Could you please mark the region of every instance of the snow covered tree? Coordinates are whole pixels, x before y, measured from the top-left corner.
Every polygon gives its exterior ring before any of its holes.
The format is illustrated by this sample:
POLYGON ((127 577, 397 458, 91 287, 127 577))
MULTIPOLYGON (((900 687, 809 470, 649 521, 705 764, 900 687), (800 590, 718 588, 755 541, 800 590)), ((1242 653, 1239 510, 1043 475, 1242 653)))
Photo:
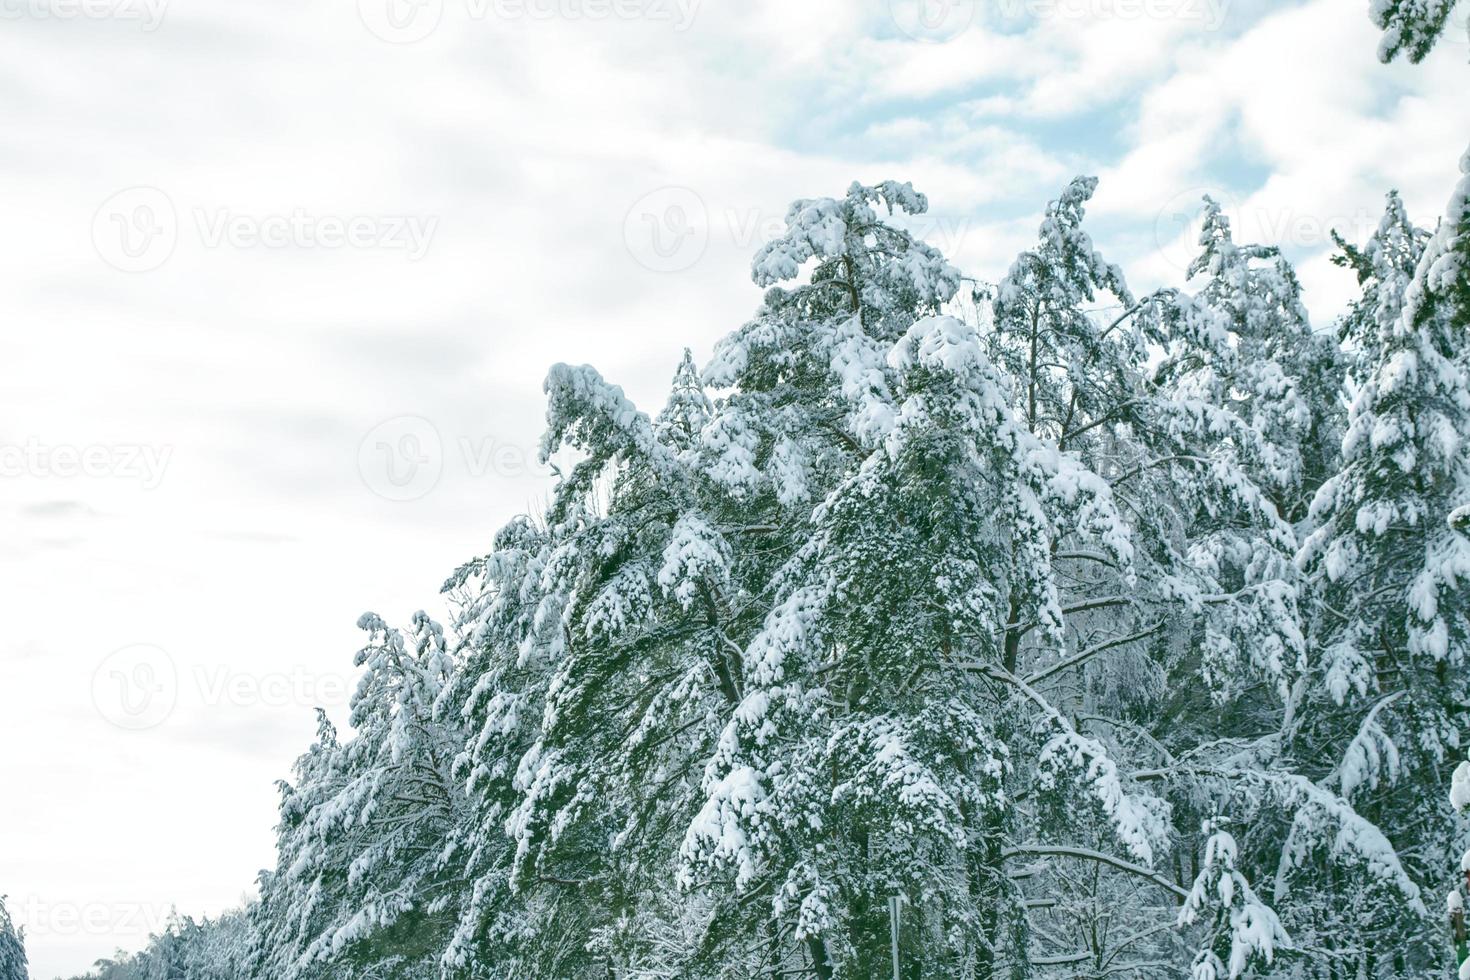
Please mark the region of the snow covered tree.
POLYGON ((1093 182, 1079 179, 1048 209, 1037 248, 1021 256, 976 324, 941 315, 960 279, 938 253, 880 217, 879 207, 918 213, 927 202, 907 185, 887 183, 792 206, 785 233, 756 255, 754 278, 771 288, 755 318, 720 344, 702 380, 685 353, 666 409, 652 421, 588 366, 551 371, 545 458, 572 458, 543 521, 517 520, 446 585, 459 598, 462 664, 439 703, 467 732, 453 770, 473 800, 461 847, 469 890, 442 965, 451 976, 655 974, 673 964, 686 976, 867 975, 888 963, 887 900, 906 900, 901 947, 920 975, 991 977, 1048 965, 1149 972, 1181 955, 1171 931, 1189 863, 1226 845, 1181 834, 1177 820, 1207 820, 1206 805, 1273 828, 1251 842, 1251 858, 1298 823, 1299 848, 1336 832, 1341 861, 1378 860, 1376 830, 1330 792, 1286 769, 1270 738, 1218 737, 1280 724, 1305 657, 1296 614, 1295 535, 1252 472, 1283 486, 1305 479, 1300 436, 1265 401, 1262 366, 1243 367, 1241 350, 1302 364, 1285 339, 1308 336, 1288 266, 1255 249, 1237 258, 1219 216, 1206 243, 1218 258, 1199 297, 1167 292, 1136 300, 1080 227, 1093 182), (1125 899, 1153 924, 1125 936, 1076 926, 1076 910, 1125 899))
POLYGON ((5 896, 0 896, 0 980, 28 980, 27 958, 24 945, 24 930, 15 926, 6 907, 5 896))
POLYGON ((1259 900, 1248 881, 1237 869, 1238 848, 1235 838, 1209 820, 1203 830, 1208 837, 1201 869, 1180 913, 1180 925, 1194 924, 1208 907, 1215 906, 1216 912, 1210 939, 1197 955, 1191 969, 1192 980, 1222 980, 1239 976, 1255 961, 1267 966, 1274 960, 1276 949, 1291 943, 1274 911, 1259 900))
POLYGON ((1317 672, 1323 707, 1304 716, 1303 753, 1321 750, 1325 736, 1351 725, 1334 778, 1365 814, 1379 814, 1386 827, 1409 812, 1420 817, 1394 840, 1412 874, 1425 881, 1439 880, 1464 841, 1449 806, 1446 777, 1470 736, 1466 660, 1470 647, 1470 614, 1464 584, 1470 572, 1470 541, 1450 527, 1450 516, 1470 499, 1470 382, 1466 373, 1466 328, 1470 321, 1465 273, 1470 237, 1467 202, 1470 180, 1461 180, 1440 229, 1428 242, 1409 225, 1395 196, 1369 246, 1347 254, 1364 284, 1364 295, 1344 323, 1347 341, 1363 353, 1339 472, 1322 486, 1311 508, 1316 527, 1299 556, 1316 587, 1317 672))
POLYGON ((1103 749, 1053 713, 1038 744, 1015 732, 1014 700, 1026 686, 1007 668, 1004 635, 1016 620, 1059 634, 1063 617, 1052 561, 1053 543, 1071 532, 1126 568, 1132 552, 1103 483, 1030 434, 1008 408, 1009 394, 972 329, 947 316, 916 320, 870 377, 863 435, 877 442, 812 511, 804 542, 777 573, 774 605, 743 651, 743 696, 705 773, 705 801, 684 842, 685 877, 729 869, 736 893, 767 886, 777 897, 772 910, 806 940, 817 975, 864 974, 885 960, 885 898, 894 892, 908 897, 914 942, 934 975, 990 975, 1020 960, 1021 897, 1005 873, 1006 847, 1018 839, 1009 804, 1016 746, 1053 760, 1059 787, 1083 785, 1082 795, 1109 811, 1132 848, 1149 849, 1147 810, 1120 792, 1103 749))
POLYGON ((1393 336, 1420 258, 1429 239, 1429 233, 1412 224, 1397 191, 1388 193, 1384 215, 1367 245, 1359 247, 1333 233, 1339 251, 1333 262, 1356 273, 1361 295, 1339 324, 1338 337, 1349 363, 1348 376, 1354 386, 1361 387, 1372 377, 1385 353, 1385 345, 1393 336))
POLYGON ((1000 285, 993 303, 992 345, 997 363, 1020 383, 1020 407, 1029 429, 1065 443, 1083 425, 1106 422, 1136 385, 1138 370, 1134 330, 1122 330, 1134 301, 1118 268, 1104 261, 1081 226, 1086 204, 1096 189, 1096 178, 1077 178, 1047 209, 1036 249, 1021 253, 1000 285), (1111 295, 1125 315, 1106 322, 1090 307, 1104 293, 1111 295))
POLYGON ((674 378, 668 403, 654 423, 662 439, 680 451, 688 450, 697 444, 705 424, 713 412, 711 403, 704 390, 690 350, 686 348, 674 378))
MULTIPOLYGON (((1027 962, 1027 896, 1011 875, 1035 877, 1047 862, 1086 862, 1124 872, 1164 894, 1184 890, 1148 866, 1168 845, 1168 804, 1126 781, 1103 740, 1146 754, 1157 741, 1127 719, 1175 669, 1201 669, 1189 622, 1198 622, 1222 698, 1253 669, 1282 691, 1300 654, 1292 593, 1280 583, 1294 540, 1267 499, 1239 474, 1237 450, 1219 434, 1255 432, 1230 409, 1184 398, 1146 373, 1146 339, 1179 303, 1132 303, 1117 271, 1098 260, 1078 225, 1091 182, 1078 182, 1049 213, 1041 245, 1002 287, 994 336, 936 314, 958 280, 940 256, 874 219, 873 201, 923 206, 902 184, 852 190, 845 201, 799 202, 783 236, 756 256, 757 282, 795 274, 815 258, 808 283, 771 290, 756 319, 719 345, 705 381, 724 391, 694 443, 674 442, 587 367, 553 371, 547 453, 570 447, 582 456, 560 487, 544 533, 508 528, 507 553, 478 567, 508 577, 485 606, 503 616, 477 642, 503 665, 469 704, 479 736, 469 760, 498 779, 515 851, 508 877, 524 902, 558 884, 598 896, 606 921, 570 902, 571 923, 535 934, 592 935, 590 946, 625 966, 681 946, 686 969, 727 976, 798 966, 825 975, 860 973, 886 960, 886 898, 901 893, 911 902, 905 941, 939 975, 994 975, 1027 962), (670 831, 683 825, 676 877, 689 899, 661 917, 635 895, 667 894, 670 831), (1109 328, 1081 309, 1101 288, 1132 304, 1109 328), (1140 589, 1135 537, 1148 543, 1147 589, 1140 589), (1031 370, 1019 387, 987 354, 1031 370), (1124 519, 1113 500, 1120 487, 1143 517, 1124 519), (1072 396, 1091 371, 1114 384, 1072 396), (687 775, 706 758, 701 786, 687 775)), ((1245 769, 1229 773, 1244 796, 1267 777, 1245 769)), ((1150 780, 1194 779, 1194 772, 1153 769, 1150 780)))
POLYGON ((1271 497, 1282 517, 1292 524, 1302 518, 1312 494, 1333 466, 1340 437, 1338 402, 1341 372, 1339 351, 1329 335, 1312 333, 1294 270, 1274 246, 1236 244, 1228 218, 1217 203, 1206 196, 1199 254, 1187 271, 1196 288, 1168 340, 1166 359, 1156 371, 1156 379, 1177 395, 1232 412, 1243 420, 1249 431, 1216 434, 1233 440, 1251 479, 1271 497))
POLYGON ((459 880, 453 869, 463 795, 450 776, 458 729, 435 718, 435 704, 453 671, 440 626, 421 612, 413 616, 413 632, 408 638, 369 612, 358 623, 372 638, 355 659, 364 672, 352 701, 353 739, 340 744, 323 716, 318 743, 297 765, 298 784, 283 787, 280 857, 277 870, 262 881, 261 913, 266 917, 262 969, 279 978, 382 975, 431 976, 457 909, 459 880))
POLYGON ((199 920, 173 913, 160 933, 150 936, 144 948, 136 953, 98 961, 90 972, 77 980, 235 980, 251 976, 250 966, 254 936, 250 913, 247 909, 236 909, 216 918, 199 920))
MULTIPOLYGON (((1305 327, 1291 269, 1278 259, 1262 270, 1250 260, 1277 257, 1266 249, 1237 253, 1218 209, 1206 216, 1205 255, 1194 269, 1206 282, 1193 298, 1168 290, 1135 301, 1117 270, 1098 257, 1080 223, 1094 182, 1079 179, 1048 209, 1037 248, 1023 255, 996 293, 993 342, 1017 379, 1015 409, 1108 483, 1134 548, 1129 578, 1104 555, 1076 546, 1054 550, 1069 620, 1061 643, 1010 634, 1013 656, 1056 714, 1076 718, 1113 757, 1132 764, 1134 786, 1155 782, 1163 797, 1140 796, 1180 826, 1209 818, 1222 807, 1280 841, 1292 819, 1312 804, 1266 748, 1239 751, 1280 726, 1306 654, 1299 622, 1294 533, 1268 492, 1301 477, 1300 431, 1282 424, 1269 398, 1297 384, 1264 385, 1289 373, 1262 361, 1277 357, 1306 375, 1292 342, 1322 349, 1305 327), (1105 291, 1117 305, 1096 305, 1105 291)), ((1174 942, 1157 927, 1111 935, 1107 924, 1117 900, 1170 920, 1169 893, 1184 895, 1182 866, 1209 849, 1209 842, 1171 828, 1177 873, 1172 881, 1110 847, 1106 836, 1043 848, 1049 863, 1030 868, 1033 963, 1073 969, 1168 971, 1174 942), (1084 860, 1125 868, 1150 887, 1085 872, 1084 860)), ((1050 820, 1076 836, 1088 827, 1064 809, 1050 820)), ((1363 823, 1350 814, 1338 814, 1354 828, 1363 823)), ((1119 769, 1119 786, 1128 786, 1127 768, 1119 769)))
POLYGON ((531 786, 522 765, 535 748, 552 676, 567 648, 563 618, 578 553, 574 542, 562 544, 560 536, 572 537, 583 517, 574 507, 557 524, 567 529, 558 535, 524 517, 514 520, 498 533, 492 554, 464 565, 446 584, 446 591, 463 597, 456 625, 463 639, 461 655, 464 665, 444 698, 449 710, 465 724, 466 740, 454 763, 454 775, 466 787, 473 805, 465 832, 464 861, 468 885, 456 930, 442 958, 449 976, 508 977, 535 975, 579 976, 591 968, 588 951, 598 903, 585 868, 569 871, 571 860, 540 875, 516 880, 515 869, 524 852, 506 825, 531 786))

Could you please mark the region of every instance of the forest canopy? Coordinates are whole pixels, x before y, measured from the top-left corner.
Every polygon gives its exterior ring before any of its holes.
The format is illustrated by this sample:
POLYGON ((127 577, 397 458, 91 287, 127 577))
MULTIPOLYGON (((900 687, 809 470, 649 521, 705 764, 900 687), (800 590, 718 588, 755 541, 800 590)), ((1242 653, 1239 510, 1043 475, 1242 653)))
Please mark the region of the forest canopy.
MULTIPOLYGON (((514 519, 443 584, 455 616, 445 625, 417 612, 400 628, 368 612, 348 734, 320 714, 317 737, 281 784, 278 856, 250 906, 214 921, 177 920, 144 951, 97 964, 96 979, 889 977, 896 947, 903 977, 1412 977, 1445 975, 1450 951, 1440 916, 1470 836, 1451 803, 1450 780, 1470 727, 1470 153, 1440 215, 1417 220, 1392 192, 1368 241, 1338 240, 1337 262, 1357 277, 1358 298, 1328 329, 1313 329, 1293 267, 1274 246, 1237 241, 1228 212, 1206 197, 1197 252, 1181 283, 1139 296, 1085 227, 1096 179, 1077 177, 1048 203, 1034 240, 996 284, 971 279, 907 229, 928 198, 895 180, 795 202, 751 265, 764 300, 700 367, 686 351, 661 409, 645 413, 590 365, 551 368, 542 456, 561 466, 546 510, 514 519)), ((1378 0, 1382 59, 1421 60, 1444 30, 1452 3, 1378 0)), ((23 945, 0 904, 0 980, 25 976, 23 945)))

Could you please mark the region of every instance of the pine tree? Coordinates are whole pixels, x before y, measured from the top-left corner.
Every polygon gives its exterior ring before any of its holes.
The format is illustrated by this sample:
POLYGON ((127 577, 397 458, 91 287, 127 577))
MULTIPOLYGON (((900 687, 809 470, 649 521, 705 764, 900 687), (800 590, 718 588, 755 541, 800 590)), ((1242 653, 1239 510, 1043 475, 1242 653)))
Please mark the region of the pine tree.
POLYGON ((1333 233, 1339 252, 1333 258, 1334 263, 1355 272, 1361 295, 1339 324, 1338 339, 1350 361, 1348 377, 1358 388, 1368 382, 1385 352, 1385 345, 1393 336, 1420 258, 1429 239, 1429 233, 1413 225, 1409 220, 1400 195, 1395 191, 1388 194, 1384 216, 1367 244, 1360 248, 1333 233))
POLYGON ((506 823, 535 786, 534 755, 552 677, 567 649, 563 617, 570 597, 577 550, 563 541, 580 526, 581 512, 574 508, 557 522, 557 535, 525 518, 514 520, 497 534, 493 553, 462 566, 445 585, 445 591, 466 596, 457 621, 464 665, 445 696, 453 715, 463 719, 467 738, 454 763, 454 775, 466 786, 473 804, 465 834, 466 894, 457 928, 442 958, 448 976, 511 977, 534 975, 576 976, 591 967, 587 953, 599 898, 583 867, 572 873, 570 859, 540 875, 516 876, 517 863, 524 861, 530 845, 510 831, 506 823))
POLYGON ((261 912, 265 919, 262 970, 283 978, 363 975, 364 971, 424 972, 436 962, 457 909, 459 879, 453 870, 462 796, 450 775, 456 728, 436 720, 434 707, 453 670, 440 627, 421 612, 414 615, 411 645, 373 613, 365 614, 358 623, 372 638, 355 659, 364 672, 351 703, 355 737, 341 744, 323 715, 317 745, 298 762, 296 786, 283 786, 280 856, 277 871, 263 880, 261 912))
POLYGON ((1200 255, 1192 261, 1187 274, 1198 287, 1175 322, 1165 361, 1157 368, 1156 379, 1177 395, 1229 410, 1242 419, 1248 431, 1235 433, 1244 466, 1253 482, 1269 494, 1282 518, 1293 524, 1305 516, 1307 501, 1334 465, 1340 424, 1336 406, 1341 377, 1340 355, 1330 336, 1312 332, 1294 270, 1274 246, 1242 245, 1234 242, 1229 220, 1217 203, 1206 196, 1200 255))
MULTIPOLYGON (((551 374, 545 457, 574 458, 541 525, 516 520, 447 586, 464 593, 462 670, 445 696, 470 733, 455 767, 477 804, 466 847, 474 886, 444 963, 464 976, 587 975, 675 962, 685 976, 746 976, 795 968, 830 977, 876 970, 887 961, 887 899, 905 896, 904 955, 934 976, 993 976, 1039 963, 1078 963, 1059 907, 1126 899, 1166 926, 1185 887, 1163 872, 1180 818, 1207 819, 1200 796, 1261 831, 1248 842, 1251 861, 1287 837, 1306 850, 1335 834, 1329 858, 1378 866, 1393 887, 1412 889, 1379 832, 1334 794, 1289 769, 1260 724, 1281 726, 1305 656, 1296 614, 1293 531, 1252 473, 1304 480, 1305 465, 1261 466, 1301 447, 1300 433, 1239 394, 1240 347, 1299 365, 1282 339, 1305 335, 1290 268, 1264 252, 1235 257, 1222 218, 1207 245, 1219 258, 1200 297, 1165 292, 1136 301, 1079 227, 1093 182, 1077 181, 1048 211, 1039 242, 1000 287, 987 334, 940 313, 959 278, 937 253, 877 218, 874 203, 921 210, 923 196, 893 183, 792 207, 787 232, 756 256, 755 279, 772 287, 754 320, 722 342, 701 383, 685 356, 667 409, 652 422, 591 368, 558 366, 551 374), (1120 316, 1089 308, 1106 292, 1123 306, 1120 316), (1149 366, 1151 340, 1168 348, 1162 369, 1149 366), (1252 736, 1218 740, 1222 723, 1252 736)), ((1100 968, 1175 952, 1157 929, 1088 947, 1100 968)), ((1220 852, 1209 834, 1189 847, 1220 852)))
POLYGON ((1086 204, 1096 189, 1096 178, 1077 178, 1047 209, 1036 248, 1022 253, 999 286, 993 307, 995 361, 1022 385, 1020 409, 1029 429, 1064 443, 1079 427, 1106 418, 1117 409, 1118 394, 1132 388, 1137 368, 1125 343, 1132 339, 1131 331, 1117 332, 1134 300, 1118 268, 1104 261, 1081 226, 1086 204), (1088 306, 1109 293, 1126 313, 1111 323, 1099 319, 1088 306))
POLYGON ((1270 966, 1279 947, 1289 947, 1291 943, 1274 911, 1257 897, 1250 884, 1237 868, 1238 846, 1234 837, 1213 821, 1207 821, 1202 831, 1207 837, 1201 869, 1179 915, 1180 925, 1189 925, 1199 921, 1207 908, 1218 908, 1207 942, 1197 954, 1191 969, 1192 980, 1222 980, 1239 976, 1251 965, 1270 966))
MULTIPOLYGON (((1095 182, 1079 178, 1047 212, 1037 248, 1023 255, 996 293, 993 340, 1016 378, 1015 409, 1108 483, 1134 548, 1129 577, 1103 554, 1076 545, 1054 551, 1069 615, 1060 644, 1008 630, 1010 657, 1045 695, 1049 710, 1077 719, 1113 757, 1145 770, 1165 796, 1150 804, 1179 822, 1200 818, 1199 776, 1220 762, 1213 800, 1256 818, 1263 762, 1218 751, 1217 736, 1233 728, 1249 736, 1276 724, 1305 653, 1298 617, 1293 533, 1263 486, 1250 478, 1272 470, 1250 464, 1271 457, 1272 449, 1217 366, 1234 367, 1240 342, 1232 333, 1238 321, 1263 334, 1272 327, 1260 321, 1291 305, 1247 294, 1267 285, 1294 284, 1289 268, 1276 267, 1272 279, 1255 274, 1244 259, 1221 262, 1197 298, 1169 290, 1133 300, 1117 270, 1098 257, 1080 223, 1095 182), (1177 763, 1190 755, 1202 764, 1198 771, 1177 763), (1117 301, 1114 308, 1096 305, 1103 292, 1117 301), (1224 289, 1222 271, 1237 283, 1224 289)), ((1139 911, 1169 920, 1169 881, 1134 863, 1114 852, 1107 830, 1061 808, 1040 826, 1092 836, 1050 849, 1047 863, 1033 867, 1035 955, 1039 961, 1113 968, 1122 963, 1166 963, 1175 950, 1155 929, 1113 939, 1103 923, 1120 898, 1139 911), (1085 861, 1129 864, 1134 881, 1086 872, 1085 861)), ((1222 216, 1207 224, 1205 245, 1218 256, 1232 248, 1222 216)), ((1209 843, 1183 832, 1176 860, 1209 843)))
POLYGON ((1303 751, 1310 752, 1336 731, 1340 762, 1332 776, 1365 813, 1381 814, 1386 827, 1408 812, 1422 817, 1395 839, 1412 874, 1424 881, 1441 879, 1462 841, 1449 808, 1445 778, 1469 734, 1465 706, 1470 695, 1464 668, 1470 639, 1464 581, 1470 570, 1470 541, 1451 527, 1451 516, 1470 499, 1470 381, 1466 372, 1465 330, 1470 319, 1464 274, 1470 247, 1466 179, 1457 189, 1439 231, 1428 241, 1408 223, 1396 196, 1369 245, 1345 256, 1358 270, 1364 294, 1344 322, 1345 340, 1361 353, 1341 470, 1321 487, 1311 507, 1316 527, 1299 557, 1316 585, 1317 672, 1324 705, 1304 720, 1303 751))
POLYGON ((680 451, 686 451, 697 444, 705 424, 714 411, 701 382, 690 350, 686 348, 673 380, 671 393, 667 405, 654 422, 656 429, 663 440, 680 451))
POLYGON ((15 926, 6 907, 5 896, 0 896, 0 980, 28 980, 27 957, 24 945, 24 930, 15 926))

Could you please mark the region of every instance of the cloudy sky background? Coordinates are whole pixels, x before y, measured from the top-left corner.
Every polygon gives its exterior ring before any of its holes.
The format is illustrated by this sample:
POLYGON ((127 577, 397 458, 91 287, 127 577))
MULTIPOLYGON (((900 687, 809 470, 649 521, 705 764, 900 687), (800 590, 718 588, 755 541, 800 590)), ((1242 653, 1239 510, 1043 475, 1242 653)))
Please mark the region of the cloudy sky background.
POLYGON ((1470 130, 1464 21, 1424 66, 1381 67, 1361 0, 995 0, 979 4, 876 0, 584 0, 0 0, 0 269, 0 610, 0 889, 27 930, 35 977, 75 974, 118 947, 136 948, 169 912, 212 914, 239 901, 272 858, 277 780, 313 735, 316 703, 343 723, 363 609, 404 623, 415 608, 442 611, 436 587, 459 562, 485 551, 498 525, 544 498, 548 482, 535 462, 545 367, 556 361, 592 362, 652 412, 685 344, 701 358, 757 304, 747 262, 795 197, 840 194, 851 180, 911 179, 934 206, 917 227, 970 275, 994 282, 1031 238, 1045 202, 1075 173, 1100 175, 1093 234, 1138 290, 1180 281, 1190 255, 1188 218, 1205 189, 1226 200, 1243 237, 1279 244, 1298 261, 1316 326, 1326 330, 1351 293, 1350 277, 1326 263, 1330 227, 1363 239, 1395 186, 1420 224, 1432 224, 1447 198, 1470 130))

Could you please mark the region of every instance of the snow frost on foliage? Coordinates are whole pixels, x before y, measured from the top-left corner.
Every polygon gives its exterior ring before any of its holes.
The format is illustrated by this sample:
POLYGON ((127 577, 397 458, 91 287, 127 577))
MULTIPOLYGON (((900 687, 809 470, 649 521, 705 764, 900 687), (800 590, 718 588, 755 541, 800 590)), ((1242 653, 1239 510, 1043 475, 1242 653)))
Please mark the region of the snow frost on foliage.
POLYGON ((648 570, 638 566, 628 566, 621 569, 600 589, 588 608, 584 628, 588 639, 605 638, 635 630, 644 622, 652 609, 653 593, 648 570))
POLYGON ((725 486, 733 496, 744 496, 760 484, 762 476, 755 464, 755 455, 759 437, 740 415, 719 414, 702 432, 704 452, 710 461, 707 471, 709 478, 725 486))
POLYGON ((778 685, 803 655, 815 648, 819 638, 816 633, 824 605, 830 597, 830 583, 820 582, 794 590, 767 618, 761 630, 750 643, 746 655, 746 671, 751 683, 766 687, 778 685))
POLYGON ((1450 794, 1450 804, 1457 812, 1462 813, 1470 809, 1470 762, 1462 762, 1454 769, 1450 794))
POLYGON ((881 442, 894 426, 892 399, 883 369, 886 351, 883 346, 865 333, 858 317, 851 317, 837 328, 834 336, 831 369, 840 381, 842 396, 854 407, 848 419, 851 430, 860 442, 869 445, 881 442))
POLYGON ((1373 708, 1350 743, 1339 767, 1339 776, 1342 797, 1350 800, 1357 789, 1364 786, 1371 790, 1377 788, 1381 779, 1389 783, 1397 781, 1400 771, 1400 758, 1397 745, 1379 723, 1379 713, 1395 699, 1392 697, 1381 702, 1373 708))
POLYGON ((853 182, 843 200, 827 198, 797 201, 787 210, 785 233, 761 247, 752 264, 752 276, 757 285, 768 286, 797 277, 808 260, 842 260, 851 255, 890 245, 889 239, 902 240, 908 246, 900 260, 888 266, 886 274, 860 283, 841 278, 818 280, 835 286, 863 305, 880 309, 906 302, 933 306, 948 300, 959 286, 959 273, 933 247, 913 241, 881 221, 877 208, 920 215, 928 210, 927 198, 908 183, 886 182, 870 187, 853 182))
POLYGON ((766 793, 759 775, 752 767, 742 765, 708 784, 706 802, 687 829, 683 846, 683 857, 686 862, 732 863, 736 870, 736 889, 743 890, 754 878, 757 871, 757 858, 745 828, 761 826, 766 793))
POLYGON ((1331 858, 1345 864, 1363 866, 1368 880, 1382 883, 1395 890, 1416 913, 1425 914, 1420 887, 1406 872, 1396 850, 1381 829, 1358 814, 1349 802, 1298 774, 1267 774, 1262 778, 1276 790, 1284 803, 1294 808, 1295 814, 1281 854, 1277 890, 1279 896, 1285 894, 1284 880, 1293 869, 1306 866, 1313 847, 1325 846, 1331 858))
POLYGON ((1060 779, 1077 771, 1081 772, 1080 782, 1102 808, 1126 848, 1144 864, 1153 864, 1156 845, 1167 838, 1169 814, 1166 802, 1151 797, 1131 795, 1124 790, 1116 766, 1100 743, 1071 731, 1065 731, 1052 737, 1038 755, 1038 785, 1047 790, 1055 790, 1060 779))
POLYGON ((700 382, 691 351, 686 348, 673 380, 667 404, 655 421, 655 430, 663 440, 680 451, 687 451, 696 443, 705 425, 713 412, 713 407, 700 382))
POLYGON ((703 583, 722 590, 729 582, 730 546, 719 533, 700 517, 687 514, 680 517, 675 525, 663 554, 663 563, 657 575, 658 584, 665 594, 673 594, 684 609, 689 609, 703 583))
POLYGON ((617 385, 608 384, 595 369, 587 365, 577 366, 558 364, 551 369, 545 384, 548 400, 547 418, 548 427, 541 444, 541 461, 547 462, 562 445, 570 445, 594 454, 614 443, 625 444, 649 457, 661 469, 671 469, 671 454, 667 445, 658 441, 648 417, 636 409, 617 385))
POLYGON ((1115 507, 1109 485, 1074 459, 1026 431, 1010 412, 1004 387, 973 329, 952 317, 938 316, 916 321, 888 355, 889 366, 900 374, 902 399, 897 415, 900 426, 889 439, 888 453, 896 456, 905 439, 938 423, 947 416, 997 457, 989 462, 1015 478, 1010 502, 1017 520, 1036 533, 1035 576, 1046 598, 1038 607, 1039 618, 1052 629, 1060 628, 1062 614, 1048 585, 1050 557, 1042 553, 1052 538, 1072 529, 1097 540, 1126 571, 1132 564, 1132 542, 1127 525, 1115 507))
POLYGON ((1224 915, 1229 930, 1216 940, 1221 946, 1228 942, 1228 952, 1223 963, 1213 946, 1202 949, 1196 958, 1191 973, 1193 980, 1222 980, 1241 976, 1249 966, 1258 963, 1265 967, 1272 963, 1279 948, 1290 948, 1291 942, 1275 912, 1258 898, 1247 880, 1237 869, 1238 844, 1231 834, 1208 823, 1203 831, 1208 835, 1201 869, 1178 917, 1181 927, 1199 921, 1208 909, 1219 909, 1224 915))

